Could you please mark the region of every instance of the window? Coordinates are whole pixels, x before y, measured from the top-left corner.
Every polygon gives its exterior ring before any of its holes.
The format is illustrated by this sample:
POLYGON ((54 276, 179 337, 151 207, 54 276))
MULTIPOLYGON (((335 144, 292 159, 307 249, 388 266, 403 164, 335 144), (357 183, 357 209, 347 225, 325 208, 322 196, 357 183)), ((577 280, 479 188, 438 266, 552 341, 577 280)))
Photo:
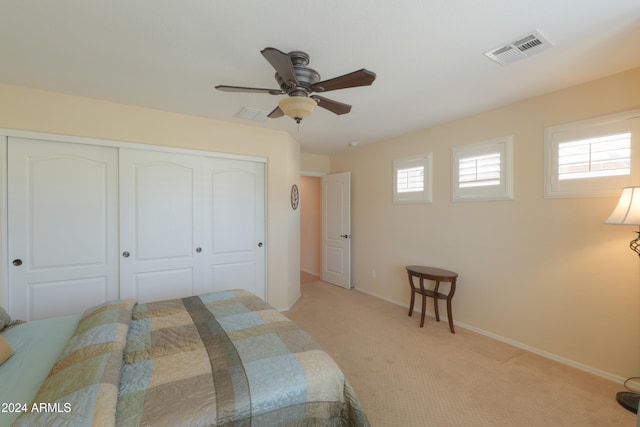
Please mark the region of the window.
POLYGON ((616 134, 565 142, 558 144, 558 180, 626 175, 630 175, 631 169, 631 132, 616 134))
POLYGON ((420 166, 416 167, 412 167, 404 169, 397 169, 397 184, 396 189, 398 193, 417 192, 422 192, 424 189, 424 166, 420 166))
POLYGON ((432 203, 432 153, 428 153, 402 159, 394 160, 393 165, 394 171, 393 203, 432 203))
POLYGON ((500 172, 501 166, 500 161, 500 152, 463 158, 459 159, 459 171, 458 175, 460 188, 500 185, 500 172))
POLYGON ((637 182, 638 172, 637 161, 632 154, 638 151, 638 140, 640 136, 640 110, 582 121, 545 129, 545 197, 569 197, 614 196, 619 194, 621 188, 637 182))
POLYGON ((452 201, 504 200, 512 199, 512 136, 498 139, 452 148, 452 201))

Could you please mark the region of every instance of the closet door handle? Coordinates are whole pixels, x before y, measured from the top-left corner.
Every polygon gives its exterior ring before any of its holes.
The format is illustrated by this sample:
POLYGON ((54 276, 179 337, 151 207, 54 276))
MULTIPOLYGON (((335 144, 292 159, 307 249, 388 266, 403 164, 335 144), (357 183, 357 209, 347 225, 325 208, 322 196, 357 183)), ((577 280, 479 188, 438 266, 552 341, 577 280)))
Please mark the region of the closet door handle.
POLYGON ((13 260, 12 264, 15 266, 21 266, 23 262, 22 261, 21 259, 17 259, 13 260))
POLYGON ((128 258, 130 255, 131 254, 127 251, 126 251, 122 253, 122 255, 124 258, 128 258))
POLYGON ((198 247, 194 250, 198 253, 202 252, 202 248, 200 247, 198 247))

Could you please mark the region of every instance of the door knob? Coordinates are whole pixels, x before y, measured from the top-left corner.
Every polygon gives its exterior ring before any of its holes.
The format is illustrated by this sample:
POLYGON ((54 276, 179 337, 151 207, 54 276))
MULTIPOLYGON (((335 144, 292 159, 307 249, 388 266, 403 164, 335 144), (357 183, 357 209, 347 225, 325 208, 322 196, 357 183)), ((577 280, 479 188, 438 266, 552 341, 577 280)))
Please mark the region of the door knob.
POLYGON ((345 238, 350 238, 350 235, 346 234, 342 235, 339 236, 345 238))
POLYGON ((130 255, 131 254, 127 251, 126 251, 122 253, 122 255, 124 258, 128 258, 130 255))
POLYGON ((261 243, 260 241, 258 244, 258 247, 262 247, 263 245, 262 241, 261 243))
POLYGON ((200 247, 198 247, 194 250, 198 253, 202 252, 202 248, 200 247))
POLYGON ((13 260, 12 264, 15 266, 21 266, 22 264, 22 260, 20 259, 17 259, 13 260))

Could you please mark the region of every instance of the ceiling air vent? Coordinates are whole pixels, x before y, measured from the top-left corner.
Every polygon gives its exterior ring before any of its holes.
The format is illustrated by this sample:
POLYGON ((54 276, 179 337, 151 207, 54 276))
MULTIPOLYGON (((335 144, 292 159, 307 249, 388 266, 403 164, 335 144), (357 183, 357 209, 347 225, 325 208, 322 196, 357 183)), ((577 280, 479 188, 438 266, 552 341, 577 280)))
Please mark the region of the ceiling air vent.
POLYGON ((553 46, 551 42, 547 39, 538 31, 535 31, 530 34, 524 36, 513 42, 504 45, 485 53, 486 56, 496 62, 503 66, 514 62, 549 48, 553 46))
POLYGON ((265 121, 268 116, 269 112, 262 111, 255 108, 248 107, 244 107, 234 116, 242 119, 256 121, 261 122, 265 121))

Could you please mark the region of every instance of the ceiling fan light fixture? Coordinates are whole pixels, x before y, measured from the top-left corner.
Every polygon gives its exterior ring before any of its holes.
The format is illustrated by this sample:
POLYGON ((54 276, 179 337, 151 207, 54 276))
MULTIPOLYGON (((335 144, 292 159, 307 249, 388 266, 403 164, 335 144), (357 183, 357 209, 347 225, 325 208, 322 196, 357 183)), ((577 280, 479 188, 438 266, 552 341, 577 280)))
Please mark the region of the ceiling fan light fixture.
POLYGON ((315 108, 317 103, 314 99, 303 96, 290 96, 279 101, 279 107, 285 115, 294 119, 297 123, 311 115, 315 108))

